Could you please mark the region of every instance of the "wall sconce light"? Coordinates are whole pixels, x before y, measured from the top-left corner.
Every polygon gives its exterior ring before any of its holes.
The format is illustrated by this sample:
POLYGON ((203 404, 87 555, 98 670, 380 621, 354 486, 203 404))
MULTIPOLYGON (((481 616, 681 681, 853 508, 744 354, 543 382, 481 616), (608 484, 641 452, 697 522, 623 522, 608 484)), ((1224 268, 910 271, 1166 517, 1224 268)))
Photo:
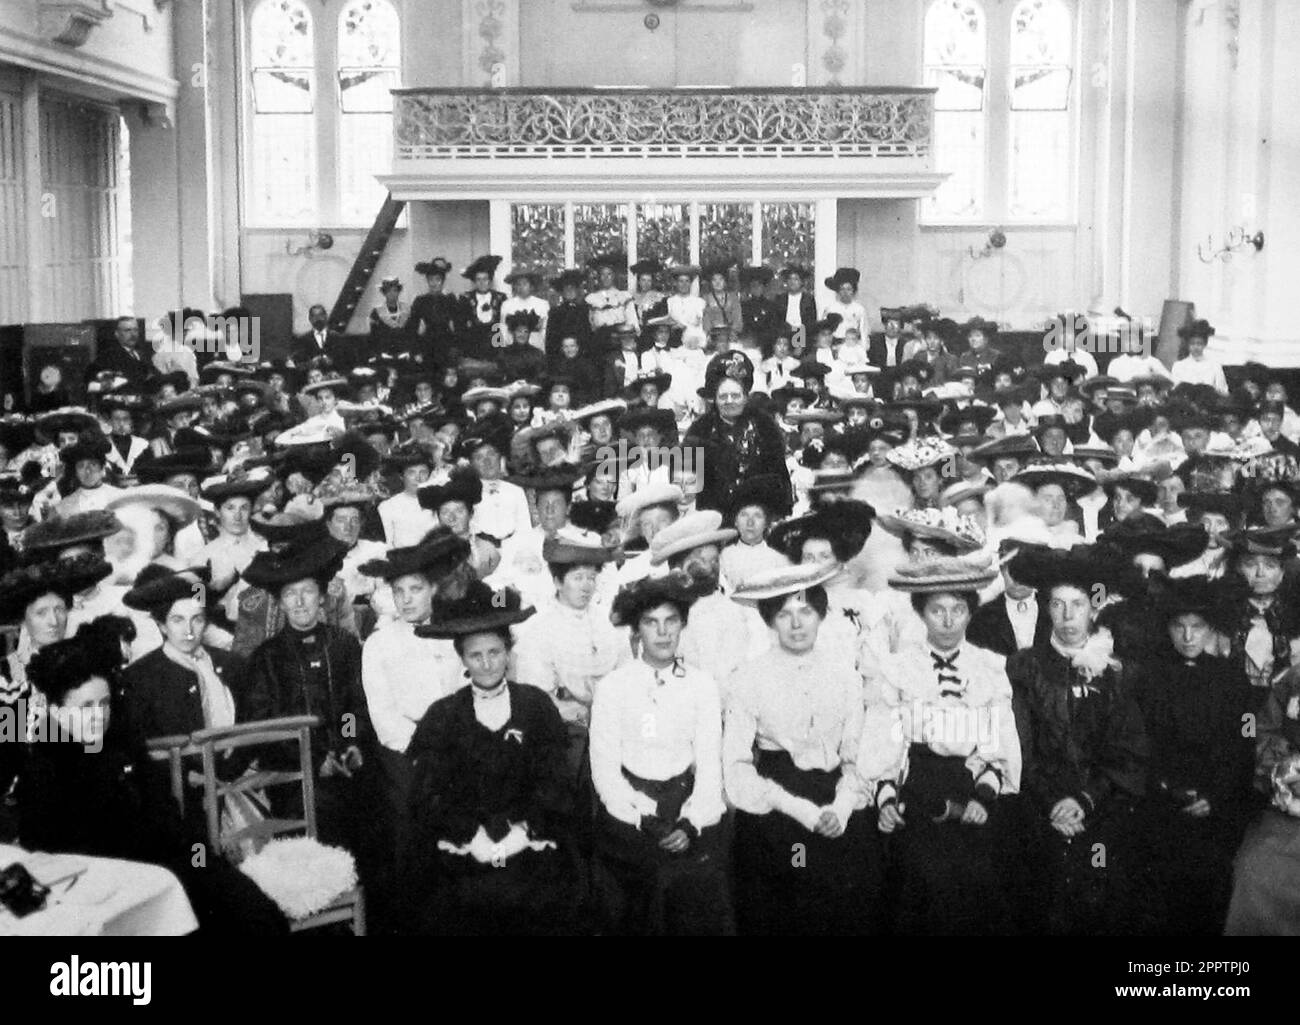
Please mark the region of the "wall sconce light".
POLYGON ((331 234, 318 230, 310 235, 306 245, 296 245, 290 240, 286 240, 285 245, 286 254, 290 256, 296 256, 308 254, 316 250, 326 251, 332 248, 334 240, 331 234))
POLYGON ((1007 243, 1007 237, 1001 228, 994 228, 990 233, 984 246, 981 250, 977 250, 972 246, 968 248, 968 253, 973 260, 978 260, 990 257, 996 252, 1004 248, 1007 243))
POLYGON ((1222 247, 1216 247, 1212 235, 1207 238, 1206 243, 1197 245, 1197 256, 1203 263, 1222 262, 1230 262, 1233 253, 1243 251, 1248 247, 1253 248, 1256 253, 1261 252, 1265 244, 1265 236, 1261 230, 1249 236, 1245 228, 1234 228, 1229 231, 1222 247))

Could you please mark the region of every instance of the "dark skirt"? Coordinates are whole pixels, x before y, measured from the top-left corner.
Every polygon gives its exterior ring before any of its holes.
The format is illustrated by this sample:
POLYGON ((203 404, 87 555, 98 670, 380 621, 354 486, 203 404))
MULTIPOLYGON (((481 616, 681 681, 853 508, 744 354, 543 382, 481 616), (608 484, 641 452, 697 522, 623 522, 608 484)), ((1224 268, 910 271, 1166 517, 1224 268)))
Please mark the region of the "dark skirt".
MULTIPOLYGON (((874 810, 855 811, 841 836, 828 839, 810 831, 784 813, 774 811, 761 816, 737 811, 735 853, 737 924, 744 935, 865 935, 879 932, 883 922, 883 863, 874 810)), ((798 769, 787 752, 759 750, 755 762, 758 773, 794 795, 824 807, 833 802, 840 772, 798 769)))
POLYGON ((1014 931, 1009 882, 1005 876, 1012 852, 1006 836, 1014 820, 1003 801, 985 802, 989 817, 983 825, 934 820, 943 816, 950 801, 964 807, 975 796, 974 781, 963 757, 938 755, 922 744, 910 747, 907 779, 899 790, 905 825, 890 836, 889 872, 894 928, 899 935, 998 935, 1014 931))
POLYGON ((1026 803, 1025 844, 1025 929, 1031 933, 1061 935, 1128 935, 1153 932, 1157 914, 1143 866, 1139 838, 1140 822, 1132 800, 1116 796, 1085 817, 1085 831, 1068 839, 1051 827, 1049 807, 1026 803))
POLYGON ((1165 795, 1157 794, 1145 800, 1139 808, 1138 839, 1141 861, 1151 890, 1154 932, 1165 935, 1222 935, 1232 888, 1232 865, 1242 831, 1232 822, 1216 814, 1200 819, 1189 817, 1170 802, 1165 795))
MULTIPOLYGON (((728 935, 734 932, 726 867, 727 820, 701 831, 686 851, 675 855, 661 849, 657 838, 615 818, 601 806, 597 809, 592 886, 601 931, 616 935, 728 935)), ((667 823, 675 823, 695 780, 691 771, 665 781, 644 780, 624 770, 624 775, 633 787, 658 801, 658 818, 667 823)))
POLYGON ((1233 887, 1225 932, 1231 936, 1263 935, 1280 936, 1300 936, 1300 821, 1271 808, 1264 811, 1247 833, 1235 861, 1233 887))
POLYGON ((422 934, 444 936, 528 936, 571 935, 579 931, 574 898, 576 871, 567 843, 555 849, 542 851, 524 850, 500 866, 479 863, 471 857, 439 852, 436 861, 436 882, 425 900, 420 902, 416 930, 422 934))

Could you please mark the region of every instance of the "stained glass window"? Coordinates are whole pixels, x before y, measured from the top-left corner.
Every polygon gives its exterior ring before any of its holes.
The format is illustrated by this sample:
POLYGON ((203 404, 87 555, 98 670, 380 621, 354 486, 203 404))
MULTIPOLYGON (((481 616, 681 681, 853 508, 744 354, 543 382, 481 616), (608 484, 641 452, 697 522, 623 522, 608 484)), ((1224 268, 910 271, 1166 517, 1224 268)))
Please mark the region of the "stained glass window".
POLYGON ((753 235, 754 230, 752 205, 744 203, 701 203, 699 207, 699 256, 701 265, 706 268, 715 264, 727 264, 737 260, 743 266, 748 265, 752 257, 753 235))
POLYGON ((1033 220, 1064 220, 1070 216, 1070 158, 1071 144, 1070 103, 1072 88, 1072 30, 1070 10, 1059 0, 1023 0, 1014 10, 1011 23, 1010 148, 1009 212, 1013 218, 1033 220))
POLYGON ((763 265, 775 268, 792 263, 811 267, 814 262, 816 230, 815 203, 763 203, 761 207, 761 242, 763 265))
POLYGON ((250 51, 253 106, 249 163, 251 218, 256 221, 283 223, 308 223, 316 217, 315 128, 313 113, 314 48, 311 17, 302 0, 263 0, 253 10, 250 22, 250 51))
POLYGON ((689 206, 684 203, 665 204, 638 204, 636 228, 638 258, 657 258, 666 266, 689 264, 691 247, 689 206))
POLYGON ((573 209, 574 227, 574 246, 575 260, 578 266, 585 267, 590 258, 627 251, 627 221, 630 211, 626 204, 575 204, 573 209))
POLYGON ((563 269, 565 246, 565 208, 563 204, 523 204, 512 204, 512 232, 511 259, 514 267, 541 270, 548 281, 563 269))
POLYGON ((400 58, 400 28, 397 12, 389 0, 350 0, 339 15, 338 74, 340 108, 339 153, 340 212, 345 223, 372 223, 387 192, 374 176, 388 171, 391 165, 392 123, 391 89, 397 87, 400 58))
POLYGON ((925 83, 937 87, 934 139, 937 169, 951 175, 925 203, 926 216, 937 219, 978 219, 983 215, 985 202, 987 36, 984 9, 972 0, 936 0, 926 12, 924 44, 925 83))

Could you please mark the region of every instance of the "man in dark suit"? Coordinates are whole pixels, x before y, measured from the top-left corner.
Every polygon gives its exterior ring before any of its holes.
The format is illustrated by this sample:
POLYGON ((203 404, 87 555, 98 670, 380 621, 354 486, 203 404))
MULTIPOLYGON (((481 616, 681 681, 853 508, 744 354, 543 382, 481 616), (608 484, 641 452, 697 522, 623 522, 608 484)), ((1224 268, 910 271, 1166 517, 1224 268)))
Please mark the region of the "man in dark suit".
POLYGON ((904 352, 907 340, 902 334, 903 312, 900 308, 881 308, 880 312, 884 328, 884 334, 871 333, 868 344, 868 363, 883 370, 893 369, 905 362, 904 352))
MULTIPOLYGON (((811 272, 797 265, 789 265, 782 270, 782 277, 787 293, 774 299, 771 304, 772 321, 777 328, 786 325, 793 329, 802 328, 806 347, 810 350, 813 343, 815 328, 818 319, 815 298, 803 291, 805 280, 811 279, 811 272)), ((794 347, 798 355, 798 345, 794 347)))
POLYGON ((137 393, 146 389, 148 383, 155 373, 151 351, 141 345, 139 324, 135 317, 124 316, 117 319, 113 340, 105 344, 87 371, 87 381, 93 380, 99 373, 107 371, 127 379, 128 387, 124 390, 137 393))
POLYGON ((304 367, 312 360, 322 356, 327 357, 338 372, 345 373, 351 370, 347 339, 343 335, 329 329, 329 313, 323 305, 315 304, 309 311, 310 330, 294 339, 291 349, 291 358, 296 367, 304 367))
MULTIPOLYGON (((1042 600, 1034 589, 1014 580, 1004 566, 1002 572, 1005 588, 1004 593, 981 606, 972 616, 966 637, 970 643, 1007 657, 1017 652, 1046 642, 1051 636, 1052 626, 1045 596, 1042 600)), ((999 547, 1000 556, 1008 555, 1011 549, 1023 547, 1020 542, 1008 538, 999 547)))

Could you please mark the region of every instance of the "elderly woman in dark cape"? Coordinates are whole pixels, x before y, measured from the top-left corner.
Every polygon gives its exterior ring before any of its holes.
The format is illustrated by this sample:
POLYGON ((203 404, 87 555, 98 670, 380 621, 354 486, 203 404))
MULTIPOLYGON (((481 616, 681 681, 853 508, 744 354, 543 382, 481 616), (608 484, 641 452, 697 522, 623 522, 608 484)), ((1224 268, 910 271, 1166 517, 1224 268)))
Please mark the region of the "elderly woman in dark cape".
POLYGON ((1132 931, 1141 873, 1135 850, 1135 806, 1146 790, 1148 746, 1140 709, 1134 698, 1134 670, 1115 657, 1110 632, 1096 627, 1096 602, 1119 574, 1116 555, 1096 546, 1077 546, 1068 552, 1043 548, 1024 549, 1009 565, 1014 578, 1036 588, 1048 605, 1053 627, 1049 641, 1016 653, 1007 662, 1023 762, 1021 790, 1027 842, 1028 894, 1023 910, 1038 920, 1028 923, 1029 931, 1060 933, 1132 931), (1104 868, 1094 861, 1098 851, 1105 857, 1104 868))
POLYGON ((728 353, 710 362, 705 385, 698 393, 710 404, 710 408, 689 427, 683 441, 683 447, 701 449, 702 455, 703 480, 696 507, 726 512, 741 482, 758 475, 769 474, 777 477, 784 494, 780 508, 773 510, 779 515, 787 515, 793 504, 786 461, 784 440, 779 427, 770 416, 749 407, 749 395, 753 382, 753 364, 741 353, 728 353))
POLYGON ((411 832, 406 871, 417 931, 456 935, 559 934, 572 931, 577 873, 568 832, 574 798, 566 777, 566 730, 551 698, 541 689, 505 679, 512 643, 511 628, 534 614, 511 589, 496 592, 476 580, 462 599, 440 605, 434 622, 417 628, 417 636, 452 640, 470 676, 470 685, 433 703, 417 726, 407 752, 415 770, 410 795, 411 832))
POLYGON ((1150 743, 1149 787, 1139 808, 1142 842, 1158 904, 1158 932, 1179 935, 1221 935, 1228 903, 1232 859, 1255 803, 1250 799, 1254 744, 1246 727, 1250 689, 1241 665, 1211 652, 1216 630, 1225 627, 1223 589, 1200 576, 1170 582, 1158 606, 1164 629, 1151 657, 1142 665, 1136 692, 1150 743))

